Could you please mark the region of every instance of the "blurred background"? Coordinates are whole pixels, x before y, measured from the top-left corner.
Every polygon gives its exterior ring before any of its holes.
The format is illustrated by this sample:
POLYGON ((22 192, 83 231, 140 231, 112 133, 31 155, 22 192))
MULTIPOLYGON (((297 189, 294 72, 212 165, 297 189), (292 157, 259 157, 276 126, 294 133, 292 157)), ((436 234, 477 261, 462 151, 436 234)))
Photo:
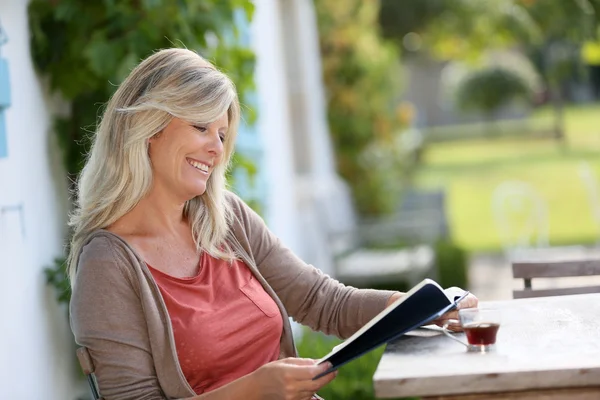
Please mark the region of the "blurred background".
MULTIPOLYGON (((0 399, 82 399, 90 397, 76 361, 66 305, 71 294, 63 270, 69 232, 65 222, 73 200, 69 193, 81 168, 102 106, 135 64, 158 48, 185 47, 198 51, 234 79, 244 106, 244 120, 230 177, 231 187, 262 215, 271 229, 303 259, 349 285, 406 290, 427 276, 436 279, 444 287, 457 285, 474 291, 481 300, 509 299, 521 283, 512 279, 510 261, 527 254, 600 255, 600 18, 600 0, 118 0, 0 0, 0 283, 0 399)), ((371 378, 382 349, 349 364, 332 384, 321 393, 326 399, 372 399, 371 378)), ((301 356, 321 358, 337 341, 297 328, 301 356)))

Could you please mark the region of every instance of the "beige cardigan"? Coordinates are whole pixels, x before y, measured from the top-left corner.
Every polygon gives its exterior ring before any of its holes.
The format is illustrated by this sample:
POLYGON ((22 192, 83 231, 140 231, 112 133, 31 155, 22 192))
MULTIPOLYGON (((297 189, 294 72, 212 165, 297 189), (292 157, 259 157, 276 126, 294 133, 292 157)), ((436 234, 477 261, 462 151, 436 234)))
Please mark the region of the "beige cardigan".
MULTIPOLYGON (((105 230, 99 230, 89 237, 80 256, 70 307, 71 326, 77 343, 88 348, 95 365, 98 384, 105 400, 140 400, 177 399, 194 396, 194 392, 184 377, 178 361, 170 319, 160 292, 143 259, 120 237, 105 230)), ((233 207, 235 216, 229 241, 279 307, 282 315, 284 328, 281 339, 281 357, 297 356, 288 315, 313 329, 345 338, 352 334, 383 309, 392 292, 357 289, 345 286, 299 259, 270 232, 260 217, 235 195, 228 193, 226 197, 233 207)))

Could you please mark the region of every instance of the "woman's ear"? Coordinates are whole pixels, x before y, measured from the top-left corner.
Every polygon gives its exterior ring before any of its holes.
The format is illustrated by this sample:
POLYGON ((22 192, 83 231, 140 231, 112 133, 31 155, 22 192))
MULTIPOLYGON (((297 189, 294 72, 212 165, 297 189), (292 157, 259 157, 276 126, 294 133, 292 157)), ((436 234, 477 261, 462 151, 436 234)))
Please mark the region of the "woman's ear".
POLYGON ((160 137, 163 131, 161 130, 149 138, 147 140, 147 144, 149 145, 153 142, 160 137))
POLYGON ((156 141, 162 132, 163 131, 161 131, 147 139, 146 140, 146 146, 149 154, 149 151, 150 153, 152 143, 156 141))

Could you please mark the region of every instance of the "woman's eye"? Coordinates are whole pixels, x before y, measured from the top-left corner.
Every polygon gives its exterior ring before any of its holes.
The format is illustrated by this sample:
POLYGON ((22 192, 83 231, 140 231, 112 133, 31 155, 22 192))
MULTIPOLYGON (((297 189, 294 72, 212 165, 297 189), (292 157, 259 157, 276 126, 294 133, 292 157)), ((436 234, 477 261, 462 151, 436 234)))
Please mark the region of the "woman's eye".
POLYGON ((195 129, 202 133, 206 132, 207 130, 207 128, 203 126, 194 126, 195 129))
POLYGON ((221 135, 219 136, 222 143, 224 143, 226 139, 225 135, 221 135))

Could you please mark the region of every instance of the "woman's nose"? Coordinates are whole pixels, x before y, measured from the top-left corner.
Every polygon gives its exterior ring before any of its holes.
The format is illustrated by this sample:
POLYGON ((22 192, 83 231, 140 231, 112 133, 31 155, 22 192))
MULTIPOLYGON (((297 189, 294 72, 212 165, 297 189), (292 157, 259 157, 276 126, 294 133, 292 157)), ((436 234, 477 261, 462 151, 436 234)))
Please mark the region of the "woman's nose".
POLYGON ((221 136, 218 131, 211 131, 209 135, 209 142, 208 146, 209 148, 209 152, 210 152, 218 156, 219 156, 223 153, 224 149, 224 145, 221 136))

